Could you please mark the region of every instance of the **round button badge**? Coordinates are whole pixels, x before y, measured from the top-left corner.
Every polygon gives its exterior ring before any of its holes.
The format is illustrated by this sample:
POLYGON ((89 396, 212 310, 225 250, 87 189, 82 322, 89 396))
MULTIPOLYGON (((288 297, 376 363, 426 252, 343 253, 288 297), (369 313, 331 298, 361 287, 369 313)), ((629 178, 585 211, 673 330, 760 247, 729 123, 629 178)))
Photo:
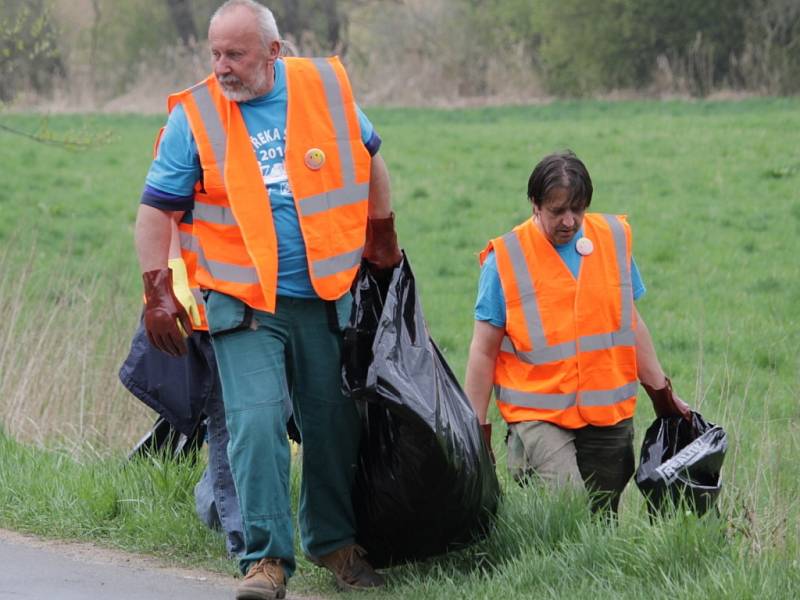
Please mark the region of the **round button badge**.
POLYGON ((576 249, 578 253, 582 256, 586 256, 590 255, 593 251, 593 244, 590 238, 582 237, 576 241, 576 249))
POLYGON ((310 169, 315 171, 320 169, 325 162, 325 154, 320 148, 311 148, 305 153, 304 160, 305 165, 310 169))

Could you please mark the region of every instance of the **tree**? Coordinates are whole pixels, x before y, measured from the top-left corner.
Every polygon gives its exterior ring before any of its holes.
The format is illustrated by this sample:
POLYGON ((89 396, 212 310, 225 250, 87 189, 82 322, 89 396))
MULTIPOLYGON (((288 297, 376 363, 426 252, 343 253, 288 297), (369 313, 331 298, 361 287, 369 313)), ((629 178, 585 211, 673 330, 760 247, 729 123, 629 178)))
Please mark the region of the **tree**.
POLYGON ((535 4, 536 24, 541 37, 540 54, 547 83, 554 93, 572 95, 581 95, 621 88, 645 88, 651 83, 659 56, 669 62, 672 69, 681 73, 690 92, 697 95, 706 94, 714 87, 728 81, 731 74, 731 57, 741 53, 745 40, 743 14, 753 0, 597 0, 590 2, 579 0, 563 0, 557 3, 547 0, 541 0, 535 4))
POLYGON ((198 39, 197 32, 191 6, 188 0, 166 0, 167 5, 171 19, 184 45, 189 45, 198 39))
POLYGON ((800 4, 795 0, 751 0, 753 6, 745 13, 746 33, 746 46, 736 65, 740 72, 742 86, 748 89, 780 94, 796 94, 800 89, 800 4))
POLYGON ((281 0, 272 3, 272 9, 281 31, 282 36, 291 38, 301 47, 301 51, 306 54, 325 54, 332 53, 345 54, 347 47, 347 35, 348 21, 344 3, 333 0, 281 0))
POLYGON ((30 89, 38 93, 47 93, 51 88, 54 79, 66 76, 66 70, 59 50, 57 31, 51 19, 49 4, 42 0, 29 0, 24 3, 5 0, 0 11, 0 102, 10 102, 21 90, 30 89))

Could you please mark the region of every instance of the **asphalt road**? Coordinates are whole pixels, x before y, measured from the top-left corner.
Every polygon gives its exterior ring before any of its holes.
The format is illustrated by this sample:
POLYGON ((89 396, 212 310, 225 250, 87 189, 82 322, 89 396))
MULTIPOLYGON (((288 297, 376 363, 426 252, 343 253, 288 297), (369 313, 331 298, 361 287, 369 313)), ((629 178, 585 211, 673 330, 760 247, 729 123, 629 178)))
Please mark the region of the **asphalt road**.
POLYGON ((100 549, 88 545, 46 542, 0 530, 0 600, 100 600, 233 600, 236 582, 233 578, 197 571, 158 567, 153 561, 132 555, 100 549))

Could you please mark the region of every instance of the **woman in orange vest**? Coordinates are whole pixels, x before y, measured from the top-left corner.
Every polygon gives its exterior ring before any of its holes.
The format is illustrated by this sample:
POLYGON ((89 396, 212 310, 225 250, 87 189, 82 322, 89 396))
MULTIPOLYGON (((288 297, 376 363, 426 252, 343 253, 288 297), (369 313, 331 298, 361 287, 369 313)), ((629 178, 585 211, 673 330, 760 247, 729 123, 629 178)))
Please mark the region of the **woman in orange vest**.
POLYGON ((690 408, 675 394, 657 358, 652 338, 633 301, 645 292, 632 253, 632 234, 625 216, 587 213, 593 190, 588 170, 572 151, 545 156, 534 169, 527 184, 534 215, 503 236, 491 240, 479 257, 482 265, 474 331, 468 361, 465 388, 487 438, 491 440, 491 426, 486 417, 492 389, 501 415, 508 425, 508 464, 513 477, 522 484, 537 476, 550 484, 574 486, 592 492, 593 510, 608 506, 616 514, 620 495, 634 471, 633 420, 638 385, 641 381, 659 416, 676 415, 690 418, 690 408))

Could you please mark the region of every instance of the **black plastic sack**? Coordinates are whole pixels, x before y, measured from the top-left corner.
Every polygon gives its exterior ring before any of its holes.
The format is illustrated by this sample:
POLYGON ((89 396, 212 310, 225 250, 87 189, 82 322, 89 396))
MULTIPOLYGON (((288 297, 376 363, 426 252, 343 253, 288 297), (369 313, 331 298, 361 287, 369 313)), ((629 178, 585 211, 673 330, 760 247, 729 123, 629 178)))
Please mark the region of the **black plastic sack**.
POLYGON ((177 460, 185 458, 194 459, 204 442, 207 429, 205 419, 200 420, 194 430, 188 435, 176 430, 164 417, 159 417, 151 428, 136 444, 128 454, 128 460, 138 457, 150 457, 161 455, 177 460))
POLYGON ((204 331, 194 331, 186 340, 188 351, 185 356, 173 357, 159 350, 150 344, 142 320, 131 342, 131 349, 119 371, 120 381, 134 396, 158 413, 173 428, 185 436, 193 436, 203 416, 203 410, 212 394, 218 394, 217 365, 209 334, 204 331))
POLYGON ((721 470, 727 447, 727 436, 723 428, 708 422, 698 413, 692 412, 692 423, 680 417, 665 417, 656 419, 648 429, 643 441, 639 466, 635 475, 636 484, 647 500, 651 514, 657 514, 683 504, 698 515, 702 515, 714 505, 722 487, 721 470))
POLYGON ((354 492, 358 542, 367 550, 370 563, 379 567, 441 554, 479 539, 490 529, 498 503, 499 487, 495 471, 472 407, 427 330, 412 272, 406 259, 395 269, 383 302, 379 285, 363 264, 353 288, 354 304, 345 339, 343 382, 345 393, 356 399, 362 419, 363 432, 354 492))

